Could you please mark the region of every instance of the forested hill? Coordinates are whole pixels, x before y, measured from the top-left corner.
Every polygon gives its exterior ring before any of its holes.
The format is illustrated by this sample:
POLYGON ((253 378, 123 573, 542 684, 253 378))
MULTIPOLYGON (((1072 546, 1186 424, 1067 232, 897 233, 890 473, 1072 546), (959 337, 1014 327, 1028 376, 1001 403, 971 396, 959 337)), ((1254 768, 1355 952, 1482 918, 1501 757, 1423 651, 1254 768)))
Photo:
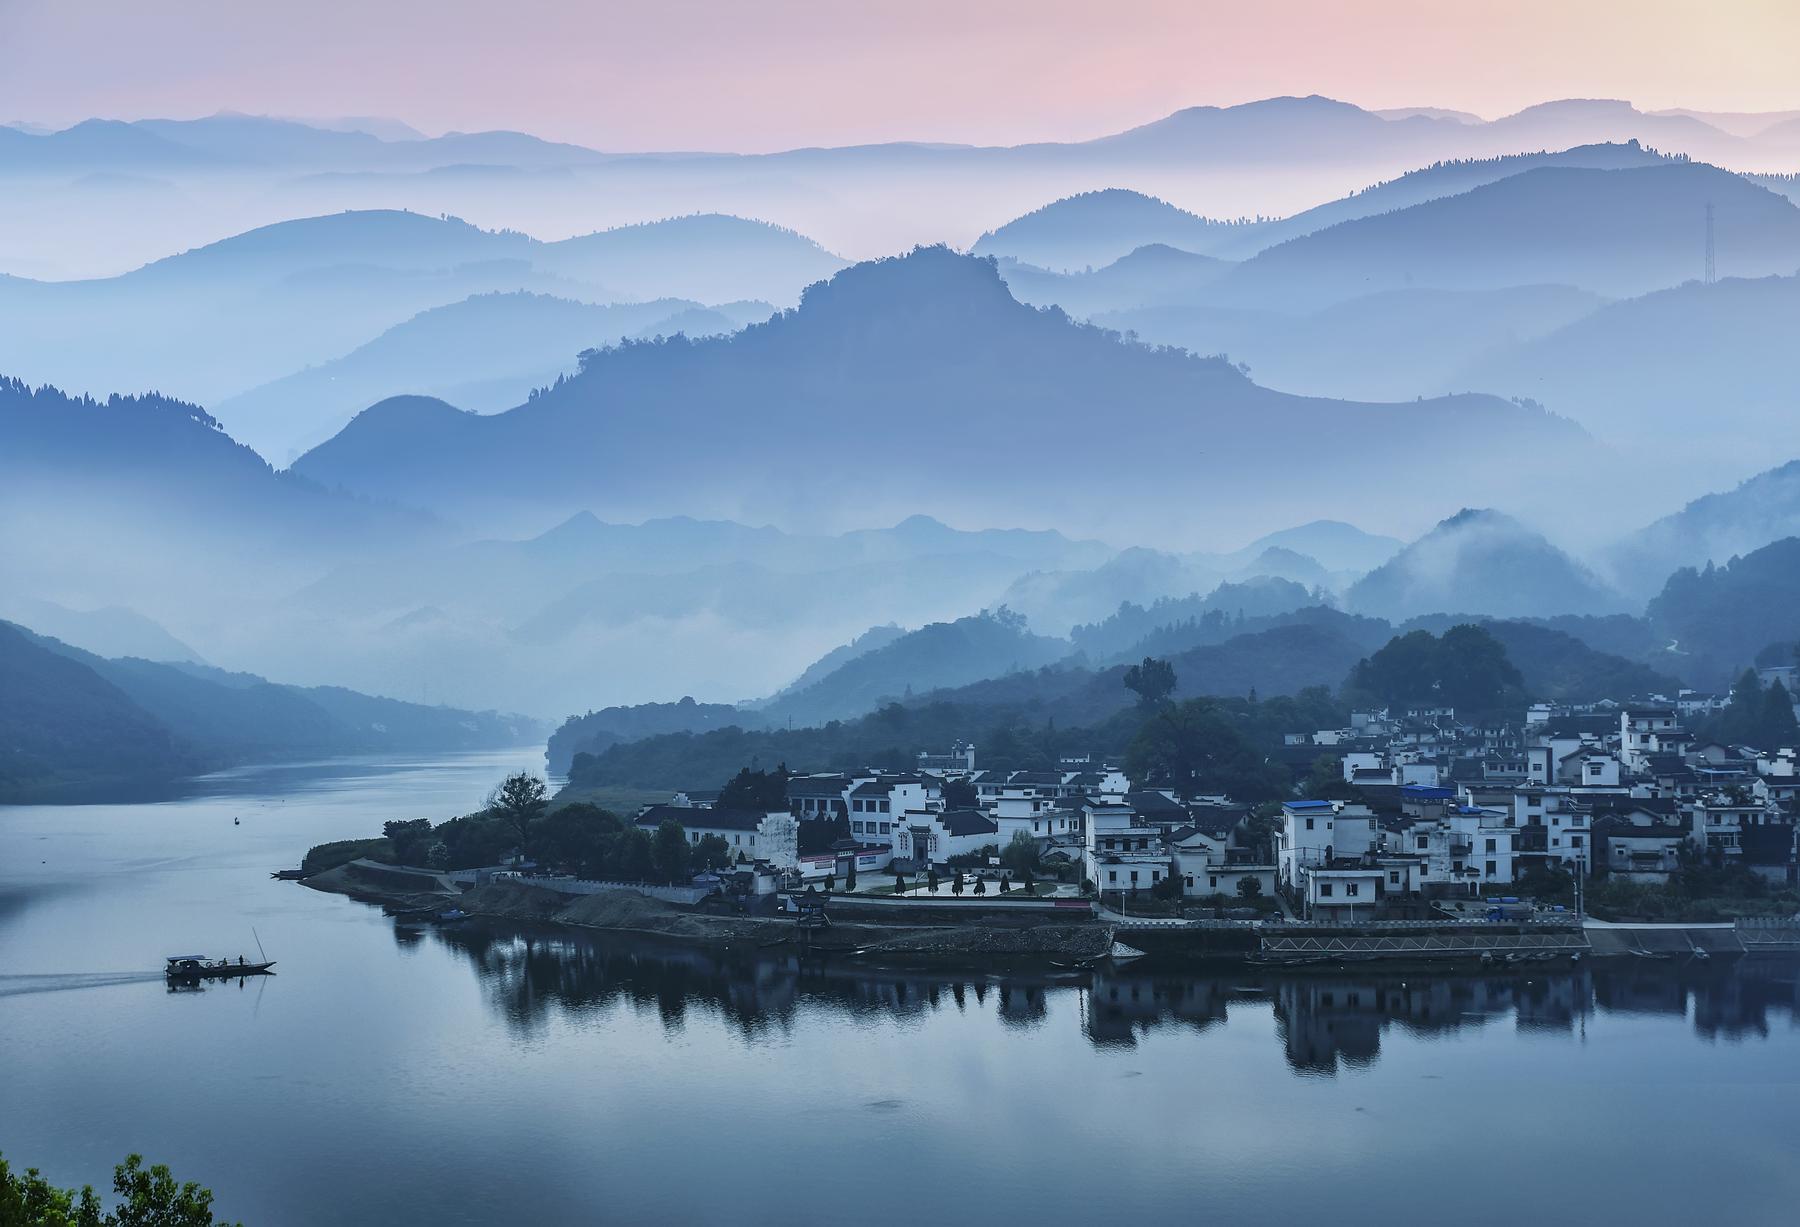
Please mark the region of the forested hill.
MULTIPOLYGON (((917 750, 967 739, 979 746, 983 763, 1031 760, 1054 744, 1060 752, 1120 754, 1142 720, 1133 713, 1138 698, 1124 686, 1125 666, 1095 669, 1066 661, 887 703, 866 716, 809 727, 729 727, 618 742, 595 754, 576 754, 569 773, 573 788, 715 788, 742 767, 786 762, 794 770, 835 770, 869 767, 910 769, 917 750)), ((1176 671, 1175 700, 1212 699, 1227 705, 1261 704, 1270 712, 1288 712, 1297 722, 1275 733, 1326 726, 1305 721, 1327 718, 1320 709, 1363 661, 1396 637, 1396 629, 1384 622, 1315 607, 1306 618, 1245 619, 1252 629, 1220 642, 1180 647, 1163 655, 1176 671)), ((1596 650, 1572 635, 1533 623, 1442 617, 1443 625, 1478 623, 1498 644, 1520 676, 1519 695, 1566 701, 1629 697, 1655 691, 1672 692, 1677 682, 1637 662, 1596 650)), ((1437 630, 1439 618, 1398 629, 1437 630)))
POLYGON ((202 756, 121 690, 78 661, 44 647, 20 627, 0 622, 0 748, 0 802, 11 803, 43 799, 142 794, 163 786, 176 777, 201 769, 202 756))
POLYGON ((524 745, 544 735, 539 722, 522 717, 411 704, 336 687, 296 687, 198 665, 104 658, 0 621, 1 684, 0 725, 8 758, 0 764, 0 800, 108 795, 154 795, 180 776, 236 764, 341 754, 451 751, 524 745))
POLYGON ((866 523, 941 507, 981 522, 1055 521, 1089 533, 1131 512, 1121 501, 1085 498, 1096 483, 1198 485, 1223 508, 1279 498, 1287 515, 1327 511, 1323 489, 1310 506, 1309 477, 1332 475, 1330 502, 1340 508, 1348 473, 1374 493, 1404 475, 1401 454, 1454 453, 1477 442, 1498 468, 1514 449, 1538 466, 1576 459, 1587 439, 1565 421, 1493 397, 1463 396, 1382 405, 1314 400, 1259 387, 1227 362, 1143 346, 1012 299, 992 262, 932 248, 850 268, 808 289, 799 308, 728 337, 621 346, 592 356, 581 373, 508 413, 475 417, 443 406, 377 405, 294 464, 295 471, 329 486, 472 517, 582 510, 636 519, 675 512, 816 522, 838 516, 866 523), (904 482, 815 480, 848 464, 860 473, 914 452, 922 439, 940 439, 964 456, 1006 455, 977 481, 960 465, 915 465, 904 482), (1116 437, 1156 440, 1147 450, 1095 449, 1084 457, 1081 481, 1045 481, 1069 460, 1068 440, 1088 436, 1100 415, 1116 437), (1284 483, 1266 481, 1270 440, 1282 439, 1284 483))

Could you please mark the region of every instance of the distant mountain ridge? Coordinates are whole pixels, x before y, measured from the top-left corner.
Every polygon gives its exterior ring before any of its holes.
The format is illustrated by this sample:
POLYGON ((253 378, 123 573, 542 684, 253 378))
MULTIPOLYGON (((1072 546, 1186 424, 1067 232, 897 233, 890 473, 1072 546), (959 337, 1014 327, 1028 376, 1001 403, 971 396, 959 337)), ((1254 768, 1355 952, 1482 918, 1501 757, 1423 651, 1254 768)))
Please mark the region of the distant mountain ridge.
POLYGON ((1449 612, 1475 613, 1502 618, 1539 617, 1561 614, 1603 614, 1623 611, 1626 601, 1583 566, 1508 515, 1492 511, 1466 509, 1445 520, 1352 586, 1344 599, 1349 611, 1400 621, 1421 614, 1449 612))
POLYGON ((1712 564, 1725 564, 1733 557, 1750 554, 1782 538, 1800 537, 1800 458, 1749 478, 1733 489, 1703 496, 1612 546, 1605 559, 1629 591, 1655 594, 1673 572, 1681 568, 1703 569, 1712 564))
MULTIPOLYGON (((1289 471, 1297 475, 1354 461, 1370 478, 1395 459, 1380 439, 1408 436, 1414 448, 1454 447, 1467 431, 1481 430, 1486 449, 1559 439, 1560 451, 1579 450, 1582 437, 1562 423, 1489 397, 1380 405, 1308 401, 1257 387, 1225 363, 1135 346, 1013 301, 991 262, 922 248, 908 256, 853 267, 809 289, 800 308, 726 338, 627 346, 598 355, 575 377, 521 407, 486 418, 457 413, 445 406, 373 407, 293 468, 325 484, 426 507, 575 503, 607 513, 627 505, 661 515, 677 490, 684 510, 775 519, 843 512, 829 486, 746 482, 737 459, 772 436, 784 439, 783 463, 799 473, 855 455, 892 455, 921 438, 954 439, 965 453, 1006 452, 1014 459, 992 484, 955 483, 955 503, 980 520, 1062 522, 1087 533, 1105 526, 1101 516, 1075 517, 1073 490, 1028 479, 1033 461, 1051 462, 1063 453, 1056 440, 1079 435, 1107 405, 1112 428, 1167 443, 1139 461, 1145 478, 1175 475, 1168 461, 1183 451, 1199 455, 1210 493, 1255 499, 1270 495, 1239 463, 1274 432, 1289 441, 1289 471), (531 470, 529 482, 504 477, 531 470)), ((951 491, 938 473, 919 472, 901 501, 870 485, 850 497, 864 520, 909 512, 951 491)))
POLYGON ((774 312, 767 304, 729 304, 723 312, 686 299, 659 299, 638 303, 599 305, 523 291, 487 293, 428 309, 340 357, 230 397, 212 411, 238 437, 281 465, 328 438, 366 407, 395 395, 412 394, 437 398, 474 412, 493 412, 522 402, 532 391, 576 370, 580 351, 630 338, 681 333, 695 337, 727 332, 774 312))
POLYGON ((27 727, 8 728, 6 761, 0 762, 0 799, 99 795, 153 796, 179 776, 234 764, 352 753, 443 751, 516 746, 543 734, 540 725, 527 718, 420 706, 334 687, 294 687, 192 664, 104 658, 0 621, 0 675, 6 679, 7 708, 27 727))
MULTIPOLYGON (((152 388, 211 404, 342 356, 425 312, 477 296, 521 292, 591 304, 674 298, 690 303, 794 302, 803 287, 838 270, 844 263, 812 241, 779 226, 705 213, 543 242, 517 232, 484 230, 457 219, 383 209, 306 217, 253 229, 109 278, 56 282, 0 276, 0 371, 86 393, 152 388)), ((587 344, 602 344, 626 333, 598 332, 587 344)))

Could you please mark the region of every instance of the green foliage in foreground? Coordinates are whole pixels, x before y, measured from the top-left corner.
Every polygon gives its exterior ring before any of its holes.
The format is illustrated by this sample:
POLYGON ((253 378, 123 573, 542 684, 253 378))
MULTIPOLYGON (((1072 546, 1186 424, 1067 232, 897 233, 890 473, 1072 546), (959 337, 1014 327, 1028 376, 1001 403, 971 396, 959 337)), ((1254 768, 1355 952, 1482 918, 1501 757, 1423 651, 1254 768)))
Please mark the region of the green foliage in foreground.
MULTIPOLYGON (((144 1168, 141 1156, 133 1154, 115 1168, 113 1188, 120 1204, 107 1212, 90 1186, 77 1190, 62 1189, 46 1182, 35 1168, 16 1175, 0 1155, 0 1227, 215 1227, 212 1191, 192 1182, 177 1184, 166 1165, 144 1168)), ((218 1222, 217 1227, 236 1227, 218 1222)))
POLYGON ((1800 914, 1800 891, 1784 886, 1779 887, 1744 866, 1710 866, 1698 857, 1688 857, 1664 885, 1609 878, 1600 880, 1587 889, 1585 909, 1600 919, 1700 923, 1728 921, 1741 916, 1789 916, 1800 914))

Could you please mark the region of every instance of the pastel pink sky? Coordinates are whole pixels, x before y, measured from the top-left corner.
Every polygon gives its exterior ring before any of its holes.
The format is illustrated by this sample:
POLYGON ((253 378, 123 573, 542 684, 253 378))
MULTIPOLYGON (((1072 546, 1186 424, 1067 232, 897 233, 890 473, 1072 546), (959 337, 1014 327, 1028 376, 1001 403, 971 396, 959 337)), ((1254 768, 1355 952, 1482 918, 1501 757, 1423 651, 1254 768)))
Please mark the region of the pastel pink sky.
POLYGON ((87 117, 197 116, 223 109, 286 115, 386 115, 430 131, 514 128, 611 149, 767 149, 901 139, 1004 143, 1101 135, 1194 104, 1224 105, 1279 94, 1321 93, 1369 107, 1436 105, 1494 116, 1555 97, 1624 97, 1647 109, 1773 110, 1800 107, 1800 0, 1177 0, 909 0, 644 0, 634 3, 503 0, 0 0, 0 118, 63 124, 87 117))

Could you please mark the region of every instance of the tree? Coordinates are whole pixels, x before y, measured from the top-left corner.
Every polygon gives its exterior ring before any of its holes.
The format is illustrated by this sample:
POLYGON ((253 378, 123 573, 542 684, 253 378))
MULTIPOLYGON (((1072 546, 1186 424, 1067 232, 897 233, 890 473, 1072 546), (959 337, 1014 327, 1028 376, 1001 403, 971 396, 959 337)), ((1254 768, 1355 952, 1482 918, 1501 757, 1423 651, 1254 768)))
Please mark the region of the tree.
POLYGON ((715 833, 708 833, 692 846, 692 858, 695 863, 707 869, 718 870, 729 867, 734 861, 733 851, 722 835, 715 833))
POLYGON ((942 798, 948 810, 976 808, 979 804, 979 796, 975 785, 967 779, 961 777, 946 780, 942 788, 942 798))
POLYGON ((1287 773, 1270 766, 1213 701, 1201 699, 1166 705, 1145 720, 1127 750, 1124 766, 1128 775, 1144 784, 1169 786, 1183 797, 1201 793, 1222 793, 1247 802, 1278 798, 1287 794, 1287 773))
POLYGON ((113 1190, 121 1201, 115 1210, 102 1214, 101 1205, 91 1186, 77 1191, 57 1188, 44 1180, 35 1168, 16 1176, 0 1156, 0 1227, 234 1227, 228 1224, 216 1224, 211 1208, 213 1192, 193 1182, 177 1184, 166 1166, 160 1164, 145 1170, 141 1156, 133 1154, 115 1168, 113 1190))
POLYGON ((960 898, 964 892, 964 886, 963 875, 959 869, 953 879, 951 889, 953 895, 960 898))
POLYGON ((1028 867, 1020 871, 1020 879, 1024 893, 1030 896, 1035 894, 1036 885, 1033 870, 1028 867))
POLYGON ((717 804, 720 809, 732 809, 766 813, 788 810, 787 785, 790 775, 785 763, 781 763, 773 773, 744 767, 722 788, 717 804))
POLYGON ((1237 894, 1245 900, 1253 900, 1259 898, 1262 893, 1262 887, 1259 879, 1253 876, 1246 875, 1239 878, 1236 888, 1237 894))
POLYGON ((1460 624, 1447 629, 1441 638, 1421 629, 1394 638, 1352 670, 1345 689, 1386 705, 1441 704, 1477 712, 1490 712, 1513 705, 1521 699, 1522 676, 1508 658, 1502 644, 1486 629, 1472 624, 1460 624))
POLYGON ((848 860, 846 875, 846 892, 854 893, 857 885, 857 859, 855 855, 851 855, 848 860))
POLYGON ((659 825, 654 837, 653 857, 654 867, 659 878, 668 884, 679 884, 688 881, 691 875, 689 868, 690 853, 689 844, 685 831, 681 824, 671 819, 664 819, 659 825))
POLYGON ((624 822, 615 814, 588 803, 577 803, 562 807, 545 815, 533 829, 533 843, 540 863, 574 872, 583 877, 602 878, 610 876, 618 839, 624 830, 624 822))
POLYGON ((1138 695, 1139 705, 1145 708, 1154 708, 1167 700, 1176 688, 1176 676, 1173 666, 1166 660, 1146 656, 1141 663, 1128 668, 1123 679, 1125 687, 1138 695))
POLYGON ((1800 747, 1800 722, 1796 721, 1791 694, 1778 678, 1772 681, 1762 695, 1758 748, 1773 751, 1788 747, 1800 747))
POLYGON ((1014 874, 1022 878, 1037 866, 1039 859, 1039 850, 1036 840, 1023 830, 1017 830, 1000 853, 1000 858, 1004 866, 1014 874))
POLYGON ((982 877, 976 876, 974 880, 973 894, 977 896, 985 896, 986 892, 985 881, 982 877))
POLYGON ((941 881, 940 877, 935 867, 929 867, 927 871, 927 879, 928 891, 933 895, 937 894, 941 881))
POLYGON ((902 895, 905 889, 905 878, 903 873, 897 866, 892 869, 894 881, 894 893, 896 897, 902 895))
POLYGON ((547 807, 547 790, 543 780, 528 773, 522 772, 506 777, 488 798, 488 809, 516 836, 519 855, 524 858, 528 851, 532 828, 547 807))
POLYGON ((649 833, 641 829, 634 828, 621 835, 617 860, 617 875, 622 881, 649 882, 655 870, 655 853, 653 841, 649 833))
POLYGON ((432 824, 429 819, 420 819, 387 821, 383 826, 383 833, 393 847, 396 862, 405 865, 418 865, 423 863, 434 841, 432 824))

